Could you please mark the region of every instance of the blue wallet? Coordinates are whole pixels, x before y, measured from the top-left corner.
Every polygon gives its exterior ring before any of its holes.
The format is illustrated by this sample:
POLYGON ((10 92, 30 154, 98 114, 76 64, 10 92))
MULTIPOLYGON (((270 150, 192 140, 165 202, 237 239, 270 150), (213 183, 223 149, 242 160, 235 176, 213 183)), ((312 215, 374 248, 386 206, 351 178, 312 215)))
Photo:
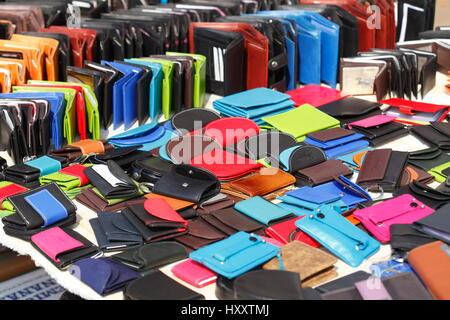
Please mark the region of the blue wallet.
POLYGON ((166 129, 164 133, 160 138, 148 143, 144 143, 142 147, 138 150, 147 151, 148 151, 165 146, 168 142, 177 136, 178 135, 174 132, 166 129))
POLYGON ((325 141, 320 141, 308 136, 305 138, 304 142, 318 147, 324 150, 326 154, 328 159, 331 159, 344 154, 357 150, 363 149, 369 146, 369 141, 362 139, 366 136, 358 133, 355 133, 348 136, 324 142, 325 141))
POLYGON ((23 163, 27 165, 36 168, 40 171, 40 177, 56 172, 62 168, 61 163, 61 162, 52 158, 48 156, 42 156, 26 162, 25 163, 23 163))
POLYGON ((344 176, 339 176, 333 181, 322 184, 312 187, 303 187, 286 193, 287 196, 291 196, 301 200, 305 200, 323 203, 323 199, 330 199, 333 197, 339 197, 344 204, 350 208, 354 207, 356 204, 367 201, 372 201, 371 196, 362 188, 344 176))
POLYGON ((44 189, 23 198, 41 217, 44 221, 44 223, 41 227, 43 228, 51 225, 68 217, 68 211, 48 190, 44 189))
POLYGON ((152 121, 156 121, 158 117, 162 114, 162 94, 161 96, 162 89, 163 73, 161 64, 154 62, 136 59, 126 59, 123 61, 127 62, 141 65, 149 67, 152 69, 152 78, 150 83, 149 106, 149 115, 152 121))
POLYGON ((147 124, 146 124, 113 136, 109 138, 109 142, 117 146, 134 146, 141 145, 155 141, 159 139, 163 136, 166 131, 163 126, 160 126, 158 122, 152 122, 147 124))
POLYGON ((309 215, 295 222, 295 225, 301 230, 305 232, 346 263, 353 267, 358 267, 364 260, 378 251, 380 247, 380 243, 371 237, 365 232, 354 225, 339 213, 335 211, 333 207, 325 205, 321 207, 309 215))
POLYGON ((22 93, 8 93, 0 94, 0 98, 14 98, 37 99, 42 99, 47 101, 50 103, 51 121, 51 126, 52 140, 54 149, 58 149, 62 147, 64 142, 64 131, 63 133, 65 108, 66 102, 64 93, 60 92, 26 92, 22 93))
POLYGON ((266 242, 259 236, 241 231, 225 239, 209 245, 190 253, 188 257, 204 265, 213 271, 229 279, 234 278, 252 269, 273 258, 279 254, 279 248, 266 242))
POLYGON ((354 168, 359 168, 359 165, 355 163, 353 159, 354 155, 358 154, 358 153, 366 151, 373 150, 373 148, 365 148, 358 150, 348 153, 341 155, 335 158, 342 161, 349 166, 354 170, 356 169, 354 168))
POLYGON ((137 105, 136 101, 137 89, 137 83, 141 76, 143 70, 117 62, 111 62, 102 60, 100 64, 109 66, 121 72, 124 76, 113 84, 113 119, 114 129, 118 128, 123 121, 126 130, 132 126, 137 119, 137 105))
POLYGON ((115 262, 108 258, 101 258, 97 259, 89 258, 85 258, 77 261, 69 267, 69 273, 76 277, 99 294, 103 296, 122 290, 127 283, 139 277, 139 273, 138 273, 123 265, 115 262))
POLYGON ((272 223, 276 222, 289 216, 293 214, 292 213, 266 200, 259 196, 256 196, 239 202, 235 204, 234 208, 238 211, 267 226, 272 223))
POLYGON ((329 205, 333 207, 336 211, 340 212, 344 212, 348 210, 348 206, 340 200, 340 196, 337 196, 329 194, 324 194, 324 198, 319 201, 312 201, 304 200, 291 196, 287 195, 276 198, 283 202, 276 204, 280 207, 293 213, 297 216, 302 216, 307 215, 316 210, 323 205, 329 205))

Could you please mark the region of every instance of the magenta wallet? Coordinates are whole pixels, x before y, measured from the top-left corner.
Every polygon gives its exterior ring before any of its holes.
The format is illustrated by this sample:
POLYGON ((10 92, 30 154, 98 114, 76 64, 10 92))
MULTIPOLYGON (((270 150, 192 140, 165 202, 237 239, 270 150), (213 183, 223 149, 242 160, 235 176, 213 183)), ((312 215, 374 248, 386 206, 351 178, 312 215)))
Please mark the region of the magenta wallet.
POLYGON ((204 287, 215 282, 217 278, 217 274, 199 263, 191 259, 188 259, 176 265, 172 268, 172 272, 175 276, 184 281, 198 288, 204 287))

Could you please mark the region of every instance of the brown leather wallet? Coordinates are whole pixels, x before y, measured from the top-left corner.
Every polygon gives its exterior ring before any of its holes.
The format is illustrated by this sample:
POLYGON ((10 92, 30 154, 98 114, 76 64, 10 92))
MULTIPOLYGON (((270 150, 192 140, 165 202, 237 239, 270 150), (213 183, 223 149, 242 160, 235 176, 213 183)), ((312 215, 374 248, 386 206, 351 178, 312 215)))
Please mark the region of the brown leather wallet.
POLYGON ((182 200, 170 197, 157 194, 153 193, 150 193, 143 196, 147 199, 153 199, 157 198, 159 199, 163 199, 176 211, 188 208, 194 206, 194 203, 192 202, 182 200))
POLYGON ((354 172, 341 161, 336 159, 331 159, 314 166, 304 169, 298 171, 294 174, 296 178, 304 181, 314 186, 320 184, 334 180, 334 178, 341 175, 346 176, 351 176, 354 172))
POLYGON ((409 184, 413 182, 413 181, 417 181, 421 183, 428 184, 434 181, 435 177, 427 172, 421 169, 411 166, 407 165, 405 168, 401 179, 400 186, 404 186, 409 184))
POLYGON ((189 251, 193 251, 210 244, 226 238, 227 236, 202 219, 201 217, 197 217, 188 221, 188 233, 175 238, 176 241, 179 242, 187 247, 189 251))
POLYGON ((251 233, 255 233, 262 230, 264 226, 258 222, 242 214, 231 207, 222 209, 216 211, 209 214, 205 214, 201 215, 201 218, 217 229, 229 236, 234 234, 240 231, 251 233))
POLYGON ((337 127, 339 128, 335 128, 317 131, 309 134, 307 136, 314 139, 319 141, 324 142, 341 138, 354 134, 355 133, 351 131, 343 128, 337 127))
POLYGON ((295 177, 288 173, 273 167, 260 169, 260 172, 239 179, 222 185, 221 192, 239 197, 245 199, 256 196, 263 196, 288 186, 294 184, 296 180, 295 177))
POLYGON ((134 198, 127 201, 123 201, 113 205, 109 205, 107 201, 98 196, 91 188, 84 188, 81 192, 75 199, 82 204, 94 211, 102 211, 115 212, 125 208, 129 202, 134 202, 146 199, 143 197, 134 198))
MULTIPOLYGON (((338 259, 323 251, 317 248, 312 247, 299 241, 295 240, 285 245, 281 249, 281 256, 284 267, 284 270, 299 273, 301 279, 302 287, 309 287, 318 285, 335 278, 339 275, 333 265, 338 262, 338 259)), ((263 269, 268 270, 279 270, 280 266, 278 258, 274 258, 263 265, 263 269)))
POLYGON ((61 149, 51 150, 49 154, 51 155, 63 157, 67 158, 72 161, 79 157, 83 155, 88 155, 94 153, 103 153, 114 148, 114 146, 108 143, 107 140, 102 140, 98 141, 89 139, 85 139, 77 142, 74 142, 61 149))
POLYGON ((408 262, 430 291, 435 298, 441 300, 450 300, 450 246, 441 241, 437 241, 435 242, 429 243, 413 249, 408 254, 408 262))

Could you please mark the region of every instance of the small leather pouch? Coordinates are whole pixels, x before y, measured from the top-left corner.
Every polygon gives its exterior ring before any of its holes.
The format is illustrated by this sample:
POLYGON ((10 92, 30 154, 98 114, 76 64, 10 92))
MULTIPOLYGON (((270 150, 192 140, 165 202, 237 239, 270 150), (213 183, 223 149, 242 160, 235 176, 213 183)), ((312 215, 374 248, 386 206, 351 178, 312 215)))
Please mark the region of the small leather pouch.
POLYGON ((83 258, 96 256, 100 253, 99 249, 85 238, 76 232, 70 229, 62 229, 58 227, 54 227, 35 234, 31 238, 31 242, 34 248, 41 252, 44 256, 60 269, 64 269, 71 264, 78 260, 83 258))
POLYGON ((173 165, 172 163, 166 160, 162 159, 158 157, 151 157, 144 159, 135 161, 132 165, 131 173, 131 177, 135 180, 141 182, 147 182, 154 183, 160 179, 164 174, 168 173, 173 165))
POLYGON ((123 170, 128 171, 130 168, 133 162, 143 159, 152 157, 149 153, 144 151, 138 150, 141 146, 141 145, 137 146, 119 147, 107 151, 103 154, 98 154, 89 159, 91 163, 98 164, 107 164, 107 160, 114 160, 123 170))
POLYGON ((137 271, 142 272, 150 269, 162 267, 162 266, 181 260, 186 259, 188 255, 186 248, 177 242, 167 241, 165 242, 146 244, 137 248, 125 251, 112 256, 112 260, 120 263, 137 271))
POLYGON ((450 300, 450 279, 449 275, 450 269, 450 246, 441 241, 437 241, 435 242, 429 243, 416 248, 410 251, 408 255, 408 262, 431 293, 435 299, 442 300, 450 300))
POLYGON ((380 279, 378 278, 372 277, 366 280, 362 280, 355 283, 349 287, 327 292, 322 295, 322 300, 433 300, 429 293, 417 277, 412 272, 407 272, 380 279))
POLYGON ((360 221, 361 221, 365 228, 381 242, 390 242, 390 227, 392 224, 407 223, 412 223, 433 213, 434 210, 413 198, 415 197, 406 194, 395 198, 387 200, 379 204, 369 207, 357 210, 354 213, 354 217, 360 221))
POLYGON ((356 183, 364 187, 370 188, 370 190, 376 190, 391 191, 399 186, 403 172, 409 156, 407 152, 393 151, 390 149, 379 149, 370 151, 366 154, 359 174, 356 183))
POLYGON ((276 165, 277 161, 282 169, 293 174, 295 171, 305 169, 322 163, 328 159, 324 151, 318 147, 310 145, 297 145, 286 149, 280 152, 279 157, 274 159, 270 158, 272 165, 276 165))
POLYGON ((153 188, 154 193, 192 202, 199 203, 204 201, 216 195, 220 192, 220 184, 216 177, 206 170, 188 165, 176 165, 171 168, 171 170, 160 178, 155 184, 153 188))
POLYGON ((450 205, 446 204, 435 212, 421 219, 414 222, 413 227, 422 233, 448 243, 450 243, 450 228, 449 211, 450 205))
POLYGON ((290 212, 285 210, 270 202, 258 196, 256 196, 237 203, 236 203, 234 208, 238 211, 263 224, 267 226, 274 223, 278 222, 284 219, 292 218, 293 216, 290 212))
POLYGON ((321 246, 320 244, 305 233, 298 229, 294 223, 304 217, 299 217, 301 218, 296 218, 292 219, 272 225, 263 231, 270 237, 279 241, 283 244, 287 244, 294 241, 298 241, 306 244, 312 247, 317 248, 321 246))
POLYGON ((436 238, 430 235, 428 235, 415 229, 412 224, 392 224, 390 227, 390 231, 391 235, 390 244, 394 255, 398 255, 401 257, 405 256, 408 252, 415 248, 428 243, 436 241, 436 238))
POLYGON ((105 252, 118 251, 141 246, 143 241, 140 234, 121 213, 103 212, 98 212, 97 214, 98 218, 89 219, 89 222, 94 232, 99 247, 105 252))
POLYGON ((182 262, 181 262, 174 266, 171 270, 174 275, 178 278, 198 288, 204 287, 215 282, 217 278, 217 274, 205 267, 199 263, 191 259, 188 259, 182 262))
POLYGON ((299 273, 279 270, 258 270, 249 272, 238 277, 234 281, 234 299, 239 300, 306 300, 301 286, 302 282, 298 274, 299 273))
POLYGON ((259 231, 263 228, 263 225, 252 219, 240 213, 232 208, 231 207, 227 208, 221 209, 208 214, 202 214, 201 218, 222 232, 228 235, 232 235, 239 231, 243 231, 251 233, 255 233, 259 231))
POLYGON ((381 144, 386 143, 392 140, 396 139, 409 133, 408 129, 402 125, 392 121, 396 118, 384 115, 377 115, 372 117, 353 122, 348 124, 348 128, 365 136, 364 140, 365 139, 369 141, 370 145, 375 147, 381 144))
POLYGON ((227 235, 219 230, 209 223, 200 217, 188 220, 188 232, 183 235, 177 236, 175 240, 179 242, 187 247, 191 250, 196 250, 215 242, 225 239, 227 235))
POLYGON ((447 123, 432 121, 429 125, 415 126, 411 127, 411 132, 425 142, 433 146, 436 146, 443 150, 450 150, 450 125, 447 123))
POLYGON ((127 285, 124 291, 125 300, 165 300, 169 299, 174 300, 205 300, 204 296, 182 285, 178 282, 172 279, 160 271, 155 269, 155 271, 131 282, 127 285))
POLYGON ((279 248, 271 244, 266 243, 261 237, 244 232, 238 232, 228 238, 190 253, 189 258, 201 263, 210 269, 228 278, 233 278, 248 271, 274 257, 278 254, 279 248))
POLYGON ((313 186, 317 185, 334 180, 335 177, 343 175, 348 177, 352 175, 353 171, 342 162, 341 160, 332 159, 304 169, 299 170, 294 174, 297 179, 297 184, 305 184, 313 186))
POLYGON ((129 178, 116 162, 109 160, 106 165, 100 164, 85 169, 84 173, 106 199, 111 199, 131 196, 137 193, 137 187, 135 182, 129 178))
POLYGON ((190 109, 184 110, 175 114, 170 121, 174 129, 176 129, 179 133, 184 134, 189 133, 194 134, 201 133, 202 129, 209 123, 219 119, 222 117, 218 113, 212 110, 200 108, 190 109))
MULTIPOLYGON (((283 262, 284 270, 299 273, 302 287, 316 286, 322 283, 330 280, 338 276, 337 272, 334 267, 334 265, 338 260, 334 257, 326 253, 321 250, 307 245, 298 241, 294 241, 281 247, 281 258, 283 262)), ((279 270, 280 268, 277 259, 273 259, 264 264, 262 268, 266 270, 279 270)))
POLYGON ((356 267, 360 265, 363 261, 378 251, 380 247, 380 243, 361 230, 328 206, 324 206, 319 210, 296 222, 297 227, 308 234, 342 260, 351 266, 356 267))
POLYGON ((76 209, 75 205, 67 197, 55 183, 51 183, 35 189, 23 192, 19 194, 9 197, 9 200, 16 210, 16 214, 3 218, 3 222, 6 227, 10 226, 25 231, 34 231, 38 232, 48 227, 52 227, 59 223, 71 220, 75 217, 76 209))
POLYGON ((78 261, 69 268, 69 272, 90 287, 100 295, 105 296, 120 291, 131 281, 139 277, 138 273, 120 264, 113 261, 109 258, 102 258, 96 259, 86 258, 78 261))
POLYGON ((247 177, 244 177, 239 179, 222 185, 221 192, 245 199, 255 196, 264 196, 295 183, 295 178, 287 172, 274 168, 262 168, 259 172, 247 177))

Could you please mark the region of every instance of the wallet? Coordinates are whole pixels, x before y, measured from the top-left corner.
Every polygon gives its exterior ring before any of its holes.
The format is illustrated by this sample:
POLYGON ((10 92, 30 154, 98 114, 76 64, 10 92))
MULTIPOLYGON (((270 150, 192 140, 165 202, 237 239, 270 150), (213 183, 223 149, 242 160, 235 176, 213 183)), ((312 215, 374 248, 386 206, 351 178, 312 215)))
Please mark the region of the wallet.
POLYGON ((106 165, 102 164, 97 164, 86 169, 84 172, 91 182, 106 199, 122 198, 132 196, 138 192, 136 183, 123 171, 117 163, 112 160, 108 160, 106 165))
POLYGON ((288 173, 275 168, 263 168, 258 173, 229 182, 221 185, 221 192, 245 199, 256 196, 264 196, 291 185, 295 183, 295 177, 288 173))
POLYGON ((297 179, 297 184, 299 185, 304 184, 314 186, 319 185, 323 183, 329 182, 335 179, 335 177, 342 176, 350 177, 353 173, 351 169, 345 165, 341 160, 331 159, 309 167, 297 171, 293 174, 297 179))
POLYGON ((419 168, 425 171, 428 171, 435 167, 436 167, 444 163, 450 162, 450 156, 446 153, 445 153, 436 146, 425 149, 412 152, 410 154, 408 162, 414 166, 419 168))
POLYGON ((184 246, 176 242, 166 241, 167 242, 152 243, 146 244, 139 247, 116 254, 112 256, 112 260, 120 263, 137 271, 142 272, 150 269, 154 269, 187 258, 188 254, 184 246))
POLYGON ((119 251, 136 247, 141 246, 143 242, 142 237, 139 233, 122 214, 113 212, 97 212, 97 218, 90 219, 89 222, 95 235, 99 247, 105 252, 119 251))
POLYGON ((363 231, 355 226, 345 218, 328 206, 325 206, 306 217, 297 221, 296 224, 299 229, 307 233, 317 241, 350 266, 355 267, 359 266, 363 261, 378 251, 380 247, 380 243, 363 231))
POLYGON ((389 99, 380 101, 380 103, 387 105, 389 108, 385 112, 386 115, 395 117, 397 122, 409 124, 428 124, 434 121, 443 121, 449 112, 449 106, 445 105, 433 104, 396 98, 389 99))
POLYGON ((283 209, 259 196, 256 196, 239 202, 235 204, 234 208, 238 211, 263 224, 268 226, 281 220, 294 217, 292 213, 283 209))
POLYGON ((62 148, 58 149, 54 149, 49 152, 50 155, 67 158, 69 162, 70 161, 74 161, 79 159, 79 157, 88 157, 94 154, 103 153, 114 148, 114 146, 110 144, 105 140, 98 141, 90 139, 86 139, 75 142, 73 142, 62 148))
POLYGON ((442 300, 446 300, 450 299, 449 294, 449 286, 450 284, 448 275, 449 271, 450 257, 450 250, 449 246, 441 241, 437 241, 423 245, 412 250, 408 254, 408 262, 414 270, 431 293, 435 299, 442 300))
MULTIPOLYGON (((309 287, 316 286, 322 283, 337 277, 337 272, 334 267, 334 265, 338 260, 334 257, 318 249, 298 241, 294 241, 281 247, 281 257, 283 264, 284 270, 293 272, 297 272, 300 276, 302 287, 309 287)), ((265 263, 262 267, 265 270, 279 270, 280 267, 276 258, 265 263)))
POLYGON ((413 196, 406 194, 387 200, 373 206, 356 210, 353 215, 357 219, 362 222, 365 228, 381 242, 390 242, 390 226, 394 224, 405 224, 414 222, 432 214, 434 210, 419 201, 415 200, 413 196))
POLYGON ((100 252, 98 248, 78 233, 70 229, 64 229, 57 227, 53 227, 37 233, 31 236, 31 243, 33 247, 43 254, 47 259, 60 269, 64 269, 78 260, 99 255, 100 252))
POLYGON ((298 241, 306 244, 312 247, 319 248, 321 245, 305 233, 298 229, 295 222, 304 217, 300 217, 298 218, 290 219, 279 223, 273 224, 269 227, 263 231, 270 237, 280 242, 285 245, 294 241, 298 241))
POLYGON ((205 300, 204 296, 184 286, 158 270, 155 271, 129 283, 124 290, 125 299, 130 300, 164 300, 168 299, 179 300, 205 300))
POLYGON ((429 125, 415 126, 411 127, 411 132, 420 139, 426 143, 432 146, 436 146, 440 149, 445 150, 450 150, 450 127, 448 123, 438 122, 432 121, 429 125))
POLYGON ((412 272, 404 272, 390 277, 382 278, 373 277, 353 283, 350 287, 329 291, 322 294, 322 299, 325 300, 433 300, 430 294, 417 277, 412 272))
POLYGON ((261 237, 244 232, 238 232, 230 237, 197 250, 189 254, 190 258, 204 265, 213 271, 226 277, 231 279, 244 273, 274 257, 278 254, 279 248, 271 244, 266 243, 261 237))
POLYGON ((307 104, 317 107, 321 105, 326 104, 330 102, 344 98, 347 96, 340 91, 335 89, 329 88, 319 85, 310 84, 303 87, 292 90, 286 92, 286 94, 290 95, 296 106, 307 104))
POLYGON ((84 170, 88 167, 80 164, 74 164, 56 172, 40 177, 39 180, 42 185, 54 182, 67 194, 69 194, 72 198, 72 194, 83 188, 89 185, 90 181, 84 173, 84 170))
POLYGON ((200 217, 189 219, 187 227, 188 232, 175 238, 176 241, 179 242, 188 248, 190 251, 199 249, 212 243, 225 239, 227 235, 209 223, 204 219, 200 217))
POLYGON ((191 259, 185 260, 172 267, 171 272, 178 278, 198 288, 204 287, 215 282, 217 278, 217 274, 205 267, 201 264, 191 259))
POLYGON ((149 123, 113 136, 109 137, 108 141, 118 147, 137 146, 142 147, 143 145, 151 143, 156 141, 165 135, 165 128, 157 123, 159 122, 151 122, 149 123))
POLYGON ((410 251, 415 248, 423 245, 437 240, 437 238, 419 231, 414 228, 412 224, 392 224, 390 227, 390 232, 391 236, 390 243, 393 253, 393 255, 404 257, 410 251))
POLYGON ((345 276, 338 278, 326 283, 316 287, 315 288, 317 291, 323 294, 324 293, 341 289, 347 288, 351 286, 355 283, 361 281, 369 279, 371 276, 371 274, 363 271, 356 271, 345 276))
POLYGON ((120 264, 113 261, 109 258, 101 258, 97 259, 88 258, 77 261, 69 268, 69 272, 102 296, 105 296, 120 291, 131 281, 139 277, 138 273, 120 264))
POLYGON ((405 186, 399 188, 393 192, 393 196, 398 196, 405 193, 413 195, 415 199, 436 210, 446 204, 450 199, 450 195, 441 191, 432 188, 424 184, 417 181, 413 181, 413 182, 405 186))
POLYGON ((414 222, 413 227, 420 232, 424 234, 439 240, 449 243, 450 241, 450 227, 448 223, 448 211, 447 211, 450 206, 447 204, 436 210, 437 211, 433 213, 421 219, 414 222))

